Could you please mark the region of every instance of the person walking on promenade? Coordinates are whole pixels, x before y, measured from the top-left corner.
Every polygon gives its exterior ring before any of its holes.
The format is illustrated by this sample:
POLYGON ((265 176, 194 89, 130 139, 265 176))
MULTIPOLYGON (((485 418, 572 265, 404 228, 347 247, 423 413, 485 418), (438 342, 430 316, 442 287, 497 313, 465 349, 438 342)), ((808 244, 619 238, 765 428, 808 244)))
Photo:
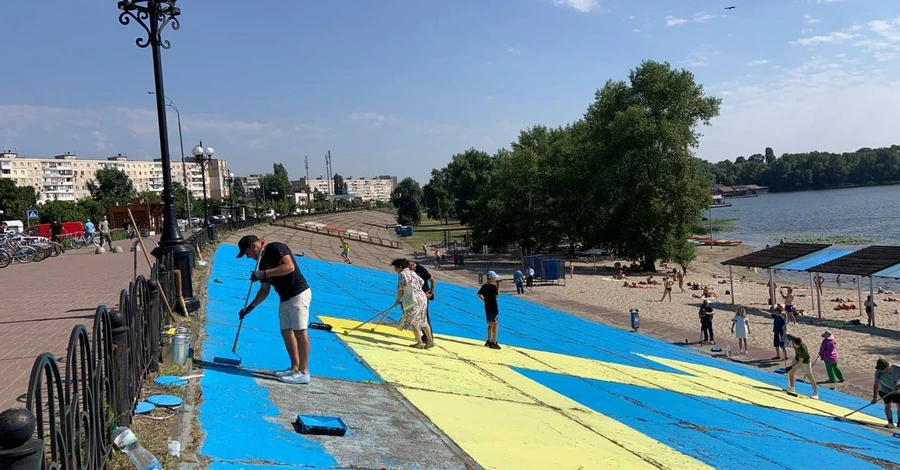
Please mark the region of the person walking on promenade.
POLYGON ((715 344, 713 329, 713 321, 714 313, 713 308, 709 305, 708 301, 704 299, 700 307, 698 314, 701 326, 701 331, 703 338, 700 344, 704 344, 707 342, 711 342, 715 344))
POLYGON ((519 267, 513 274, 513 279, 517 290, 517 294, 524 294, 524 275, 519 267))
POLYGON ((675 273, 675 275, 674 273, 676 279, 681 293, 685 293, 684 284, 684 275, 683 273, 679 273, 676 268, 675 273))
POLYGON ((787 391, 789 394, 796 395, 794 387, 795 380, 795 376, 798 370, 807 380, 811 384, 813 393, 809 398, 818 399, 817 384, 813 375, 810 364, 810 357, 809 352, 806 346, 803 342, 801 338, 787 335, 787 338, 791 343, 795 351, 795 356, 793 361, 788 370, 789 384, 787 391))
POLYGON ((402 310, 401 318, 399 324, 399 329, 404 330, 411 328, 416 341, 411 347, 418 349, 429 349, 434 347, 433 336, 428 325, 427 314, 427 296, 423 289, 424 281, 410 267, 410 262, 402 257, 392 261, 391 265, 398 274, 398 284, 395 302, 392 306, 400 305, 402 310), (423 338, 430 339, 426 343, 423 338))
POLYGON ((748 350, 747 339, 750 333, 749 321, 747 317, 745 309, 741 306, 738 310, 735 316, 732 320, 732 326, 731 330, 735 335, 739 343, 739 354, 744 355, 748 354, 748 350))
POLYGON ((292 384, 309 384, 311 380, 309 372, 309 359, 311 347, 307 329, 309 322, 309 312, 312 296, 311 290, 305 278, 299 269, 292 251, 284 243, 276 242, 268 243, 254 235, 246 235, 239 240, 239 249, 238 258, 245 256, 259 261, 259 269, 251 273, 251 282, 260 281, 260 288, 253 300, 239 312, 239 317, 243 319, 266 299, 273 287, 278 295, 280 303, 278 309, 279 327, 290 361, 290 368, 273 373, 282 382, 292 384))
POLYGON ((350 248, 348 243, 342 238, 340 238, 340 242, 341 256, 347 264, 352 264, 349 256, 350 248))
POLYGON ((482 285, 477 294, 477 297, 484 302, 484 307, 487 324, 487 340, 484 345, 493 349, 501 349, 497 341, 499 308, 498 303, 500 278, 495 271, 488 271, 487 276, 487 282, 482 285))
MULTIPOLYGON (((432 323, 430 319, 430 303, 434 298, 434 290, 436 286, 436 280, 424 266, 414 261, 409 261, 409 268, 419 276, 423 281, 422 289, 426 296, 426 318, 429 331, 434 334, 432 323)), ((423 333, 422 340, 423 342, 428 343, 430 339, 423 333)))
POLYGON ((776 356, 771 360, 782 360, 781 354, 783 353, 783 360, 787 360, 786 342, 787 340, 787 319, 783 311, 783 307, 778 305, 775 312, 772 313, 773 321, 773 345, 776 351, 776 356))
POLYGON ((111 230, 107 215, 103 217, 99 223, 100 241, 100 247, 102 247, 105 239, 107 241, 109 250, 112 254, 113 248, 111 237, 111 230))
POLYGON ((877 403, 879 397, 883 400, 885 413, 887 420, 886 428, 894 428, 895 424, 891 407, 892 403, 897 410, 898 418, 897 423, 900 423, 900 365, 896 364, 890 363, 885 358, 879 358, 876 362, 875 370, 876 370, 871 404, 877 403))
POLYGON ((533 283, 535 275, 535 271, 532 266, 528 266, 526 271, 526 275, 525 279, 526 281, 526 286, 529 290, 533 290, 533 283))
POLYGON ((835 338, 828 330, 821 334, 823 339, 820 346, 819 357, 823 360, 830 383, 840 383, 844 382, 843 374, 838 366, 838 360, 837 343, 835 338))

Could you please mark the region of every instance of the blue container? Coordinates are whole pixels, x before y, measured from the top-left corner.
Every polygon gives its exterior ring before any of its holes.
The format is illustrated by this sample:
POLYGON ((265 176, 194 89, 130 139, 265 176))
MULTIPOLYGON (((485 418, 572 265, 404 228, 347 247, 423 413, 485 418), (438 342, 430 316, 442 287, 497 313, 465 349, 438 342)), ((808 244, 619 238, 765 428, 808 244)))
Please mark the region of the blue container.
POLYGON ((330 435, 333 436, 344 436, 348 429, 346 425, 340 417, 309 415, 305 415, 299 414, 296 421, 298 425, 300 433, 305 434, 330 435))
POLYGON ((543 278, 545 280, 558 280, 560 277, 559 260, 547 259, 549 260, 544 260, 544 270, 545 272, 543 278))

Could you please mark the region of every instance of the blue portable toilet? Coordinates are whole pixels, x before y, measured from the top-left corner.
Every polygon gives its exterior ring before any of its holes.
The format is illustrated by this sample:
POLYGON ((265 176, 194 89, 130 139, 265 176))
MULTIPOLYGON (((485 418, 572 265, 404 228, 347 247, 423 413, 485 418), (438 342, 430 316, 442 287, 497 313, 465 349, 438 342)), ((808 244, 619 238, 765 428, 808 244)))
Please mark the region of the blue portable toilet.
POLYGON ((544 261, 545 274, 543 277, 544 280, 559 280, 559 265, 558 260, 553 259, 549 259, 544 261))

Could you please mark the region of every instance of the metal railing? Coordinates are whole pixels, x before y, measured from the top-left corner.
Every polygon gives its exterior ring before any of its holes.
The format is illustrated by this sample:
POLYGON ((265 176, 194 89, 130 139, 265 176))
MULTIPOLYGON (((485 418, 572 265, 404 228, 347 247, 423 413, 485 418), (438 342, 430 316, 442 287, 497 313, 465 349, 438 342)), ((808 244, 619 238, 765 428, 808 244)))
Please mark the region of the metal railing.
POLYGON ((306 222, 298 222, 286 220, 275 221, 274 225, 290 228, 303 231, 336 237, 397 249, 402 249, 402 243, 393 240, 350 232, 346 230, 342 230, 310 224, 306 222))
POLYGON ((95 309, 92 332, 83 325, 77 325, 71 331, 62 370, 59 363, 64 361, 48 352, 40 354, 33 364, 26 396, 26 407, 9 409, 0 414, 0 435, 4 435, 4 444, 0 449, 0 468, 13 470, 60 469, 101 469, 107 467, 112 447, 109 431, 117 426, 129 426, 144 380, 149 372, 157 370, 160 356, 160 329, 172 319, 166 318, 160 300, 160 289, 173 299, 175 291, 172 258, 166 256, 156 262, 151 270, 150 279, 139 276, 120 292, 118 308, 114 309, 101 305, 95 309))

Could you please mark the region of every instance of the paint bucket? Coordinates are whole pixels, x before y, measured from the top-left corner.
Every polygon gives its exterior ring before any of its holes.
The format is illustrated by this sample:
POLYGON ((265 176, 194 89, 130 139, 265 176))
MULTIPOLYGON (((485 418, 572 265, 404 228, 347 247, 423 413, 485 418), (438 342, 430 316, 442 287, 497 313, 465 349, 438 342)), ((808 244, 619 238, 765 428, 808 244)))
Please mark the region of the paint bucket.
POLYGON ((164 330, 160 333, 161 353, 160 361, 164 363, 172 363, 173 359, 173 344, 174 334, 171 334, 164 330))
POLYGON ((730 346, 727 346, 725 350, 726 357, 731 358, 732 356, 732 352, 730 346))
POLYGON ((191 338, 190 334, 176 334, 173 339, 172 350, 172 359, 174 364, 181 366, 187 365, 187 359, 188 361, 191 338))

